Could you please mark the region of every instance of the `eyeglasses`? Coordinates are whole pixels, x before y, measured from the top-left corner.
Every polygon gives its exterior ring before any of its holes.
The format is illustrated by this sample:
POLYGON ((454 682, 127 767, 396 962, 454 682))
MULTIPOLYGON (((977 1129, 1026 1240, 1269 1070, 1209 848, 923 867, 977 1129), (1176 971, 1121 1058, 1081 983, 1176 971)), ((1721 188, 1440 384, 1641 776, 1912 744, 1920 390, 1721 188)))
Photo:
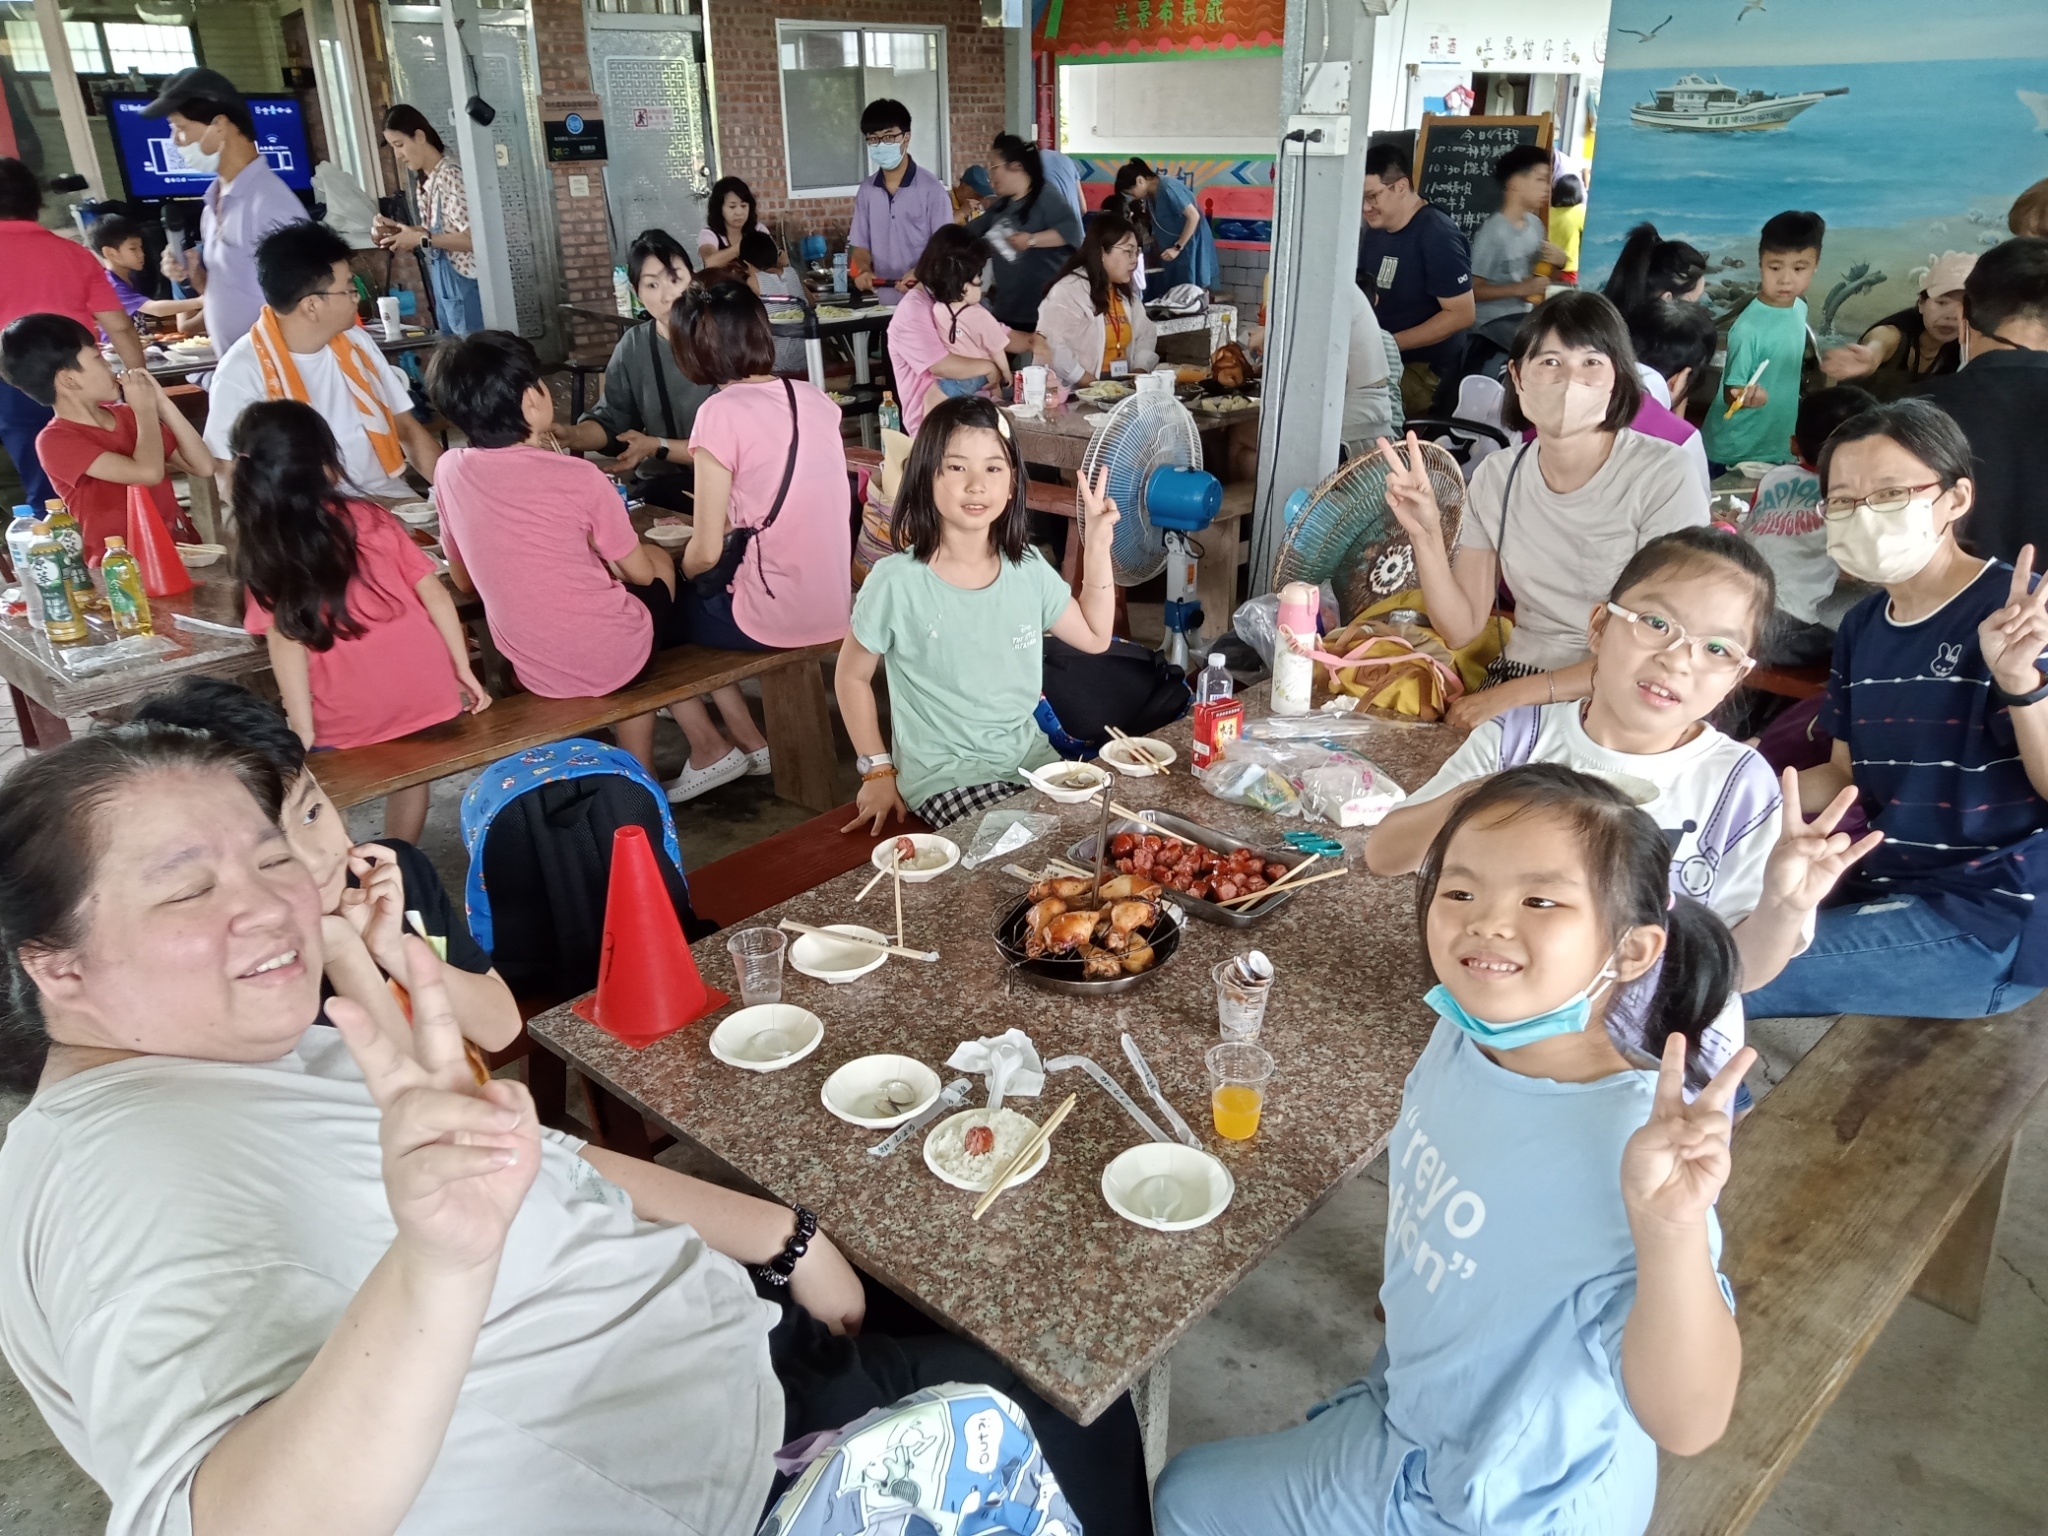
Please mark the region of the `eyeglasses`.
POLYGON ((898 130, 887 130, 865 136, 865 142, 870 145, 879 144, 901 144, 906 142, 907 136, 898 130))
POLYGON ((336 290, 316 290, 312 296, 321 297, 348 297, 353 301, 356 296, 352 287, 336 290))
POLYGON ((1740 642, 1721 636, 1694 636, 1674 620, 1662 614, 1631 611, 1613 602, 1606 604, 1607 612, 1627 622, 1632 640, 1654 652, 1664 652, 1689 644, 1696 664, 1709 673, 1745 672, 1755 665, 1755 660, 1740 642))
POLYGON ((1110 248, 1110 253, 1135 259, 1141 255, 1141 248, 1136 242, 1126 241, 1110 248))
POLYGON ((1822 508, 1825 518, 1832 520, 1846 519, 1859 509, 1866 509, 1881 515, 1896 515, 1906 510, 1917 496, 1926 491, 1943 489, 1939 481, 1922 485, 1879 488, 1866 496, 1830 496, 1823 499, 1822 508))

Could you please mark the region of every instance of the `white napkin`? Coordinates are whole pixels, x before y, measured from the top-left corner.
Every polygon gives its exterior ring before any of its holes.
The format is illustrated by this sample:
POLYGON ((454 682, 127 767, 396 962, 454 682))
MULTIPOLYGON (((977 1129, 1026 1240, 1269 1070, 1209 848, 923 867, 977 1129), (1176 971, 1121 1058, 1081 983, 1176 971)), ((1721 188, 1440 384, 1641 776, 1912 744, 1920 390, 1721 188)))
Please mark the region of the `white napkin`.
POLYGON ((1039 1097, 1044 1087, 1045 1073, 1037 1048, 1025 1032, 1012 1028, 1002 1035, 962 1043, 946 1063, 950 1068, 986 1074, 989 1109, 1000 1108, 1007 1093, 1022 1097, 1039 1097))

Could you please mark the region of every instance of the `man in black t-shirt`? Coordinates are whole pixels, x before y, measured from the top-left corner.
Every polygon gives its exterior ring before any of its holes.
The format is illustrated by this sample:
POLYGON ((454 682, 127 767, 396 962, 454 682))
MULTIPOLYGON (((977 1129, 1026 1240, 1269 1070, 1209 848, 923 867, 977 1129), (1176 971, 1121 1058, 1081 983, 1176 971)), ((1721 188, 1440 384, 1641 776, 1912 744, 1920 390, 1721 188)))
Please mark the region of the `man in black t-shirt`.
POLYGON ((1357 283, 1372 301, 1382 330, 1392 334, 1404 361, 1401 386, 1404 411, 1411 416, 1429 412, 1441 382, 1456 372, 1475 313, 1469 244, 1450 216, 1418 196, 1406 157, 1398 146, 1382 143, 1367 155, 1357 283))
POLYGON ((2006 241, 1983 254, 1965 280, 1961 371, 1927 380, 1915 390, 1954 418, 1969 441, 1975 466, 1973 506, 1958 527, 1959 542, 1974 555, 2016 562, 2022 546, 2033 544, 2037 570, 2048 552, 2048 361, 2048 238, 2022 237, 2006 241))
POLYGON ((342 815, 307 766, 307 750, 277 708, 245 688, 218 678, 196 677, 140 703, 133 718, 204 732, 272 764, 285 788, 280 823, 292 851, 319 887, 322 901, 326 991, 358 1000, 388 980, 407 985, 404 937, 411 929, 407 913, 417 913, 424 937, 444 961, 443 978, 463 1036, 486 1050, 503 1050, 524 1028, 512 993, 472 935, 426 855, 411 843, 393 839, 354 845, 342 815))

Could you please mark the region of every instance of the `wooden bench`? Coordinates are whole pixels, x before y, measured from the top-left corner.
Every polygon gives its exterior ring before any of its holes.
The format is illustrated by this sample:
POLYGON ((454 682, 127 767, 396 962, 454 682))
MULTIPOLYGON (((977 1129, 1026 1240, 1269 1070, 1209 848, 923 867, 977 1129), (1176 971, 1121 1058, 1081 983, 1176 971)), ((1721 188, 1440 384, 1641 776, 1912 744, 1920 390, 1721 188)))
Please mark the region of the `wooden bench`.
POLYGON ((641 679, 605 698, 553 699, 522 692, 496 698, 490 708, 392 741, 315 755, 309 764, 335 804, 345 808, 414 785, 485 766, 503 756, 605 727, 665 705, 750 678, 761 680, 765 735, 773 752, 775 794, 818 811, 843 803, 843 792, 822 667, 840 648, 833 643, 790 650, 728 651, 685 645, 659 653, 641 679))
POLYGON ((1815 697, 1825 691, 1830 670, 1827 666, 1781 667, 1758 665, 1743 681, 1746 686, 1797 700, 1815 697))
POLYGON ((2048 995, 1998 1018, 1966 1021, 1845 1016, 1739 1126, 1734 1137, 1732 1175, 1718 1206, 1726 1237, 1723 1267, 1736 1292, 1744 1355, 1743 1375, 1729 1429, 1717 1446, 1694 1458, 1662 1456, 1651 1536, 1724 1536, 1747 1528, 1897 1305, 1910 1293, 1973 1323, 1978 1318, 2013 1138, 2048 1081, 2048 995))

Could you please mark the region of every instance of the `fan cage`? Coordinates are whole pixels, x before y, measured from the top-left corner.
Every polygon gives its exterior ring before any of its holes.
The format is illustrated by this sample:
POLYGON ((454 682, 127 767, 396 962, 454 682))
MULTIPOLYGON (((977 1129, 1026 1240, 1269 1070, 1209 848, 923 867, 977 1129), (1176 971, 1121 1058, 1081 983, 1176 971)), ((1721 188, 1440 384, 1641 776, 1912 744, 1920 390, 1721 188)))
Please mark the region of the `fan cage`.
POLYGON ((1199 430, 1191 413, 1171 395, 1147 391, 1120 401, 1093 434, 1083 456, 1076 483, 1076 534, 1085 541, 1087 513, 1081 490, 1106 466, 1109 473, 1107 491, 1120 512, 1111 547, 1114 578, 1118 586, 1133 587, 1161 573, 1167 564, 1165 534, 1151 524, 1143 493, 1152 473, 1159 467, 1203 468, 1203 456, 1199 430))
MULTIPOLYGON (((1306 507, 1288 530, 1273 570, 1272 584, 1275 589, 1290 581, 1330 582, 1335 588, 1345 623, 1395 592, 1414 587, 1412 542, 1386 502, 1386 484, 1391 468, 1384 454, 1375 452, 1348 460, 1314 489, 1306 507)), ((1457 460, 1436 442, 1424 441, 1419 444, 1437 504, 1446 554, 1455 551, 1465 509, 1466 487, 1457 460)))

